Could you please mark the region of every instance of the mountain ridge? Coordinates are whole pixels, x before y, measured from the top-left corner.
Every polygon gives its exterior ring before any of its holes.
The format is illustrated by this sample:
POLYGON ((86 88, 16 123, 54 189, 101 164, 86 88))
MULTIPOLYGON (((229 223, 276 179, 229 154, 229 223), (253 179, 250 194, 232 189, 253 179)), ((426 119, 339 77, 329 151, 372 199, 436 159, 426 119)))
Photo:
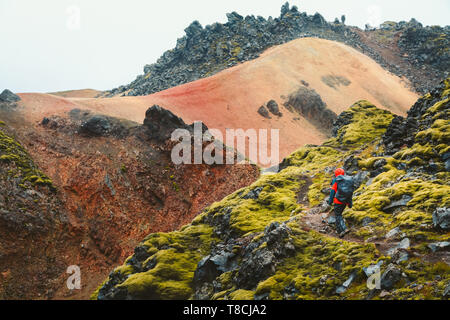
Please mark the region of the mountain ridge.
POLYGON ((389 71, 397 75, 406 77, 417 92, 422 93, 432 89, 442 79, 448 76, 449 53, 444 49, 449 46, 450 27, 424 27, 413 18, 410 22, 384 23, 381 29, 369 29, 365 31, 355 27, 350 27, 336 19, 334 23, 327 22, 319 13, 309 16, 305 13, 300 12, 296 6, 291 7, 287 2, 282 8, 279 18, 268 18, 250 16, 244 17, 235 12, 227 14, 228 22, 224 24, 216 23, 203 28, 197 20, 185 29, 186 35, 178 40, 175 48, 164 53, 155 64, 145 66, 143 75, 138 76, 131 84, 106 92, 106 96, 123 95, 145 95, 157 92, 185 83, 204 78, 242 62, 255 59, 268 48, 302 37, 317 37, 342 42, 353 47, 372 58, 389 71), (393 48, 390 53, 385 52, 386 44, 393 48), (422 66, 427 66, 427 73, 421 70, 422 66), (365 37, 374 35, 370 41, 365 37))

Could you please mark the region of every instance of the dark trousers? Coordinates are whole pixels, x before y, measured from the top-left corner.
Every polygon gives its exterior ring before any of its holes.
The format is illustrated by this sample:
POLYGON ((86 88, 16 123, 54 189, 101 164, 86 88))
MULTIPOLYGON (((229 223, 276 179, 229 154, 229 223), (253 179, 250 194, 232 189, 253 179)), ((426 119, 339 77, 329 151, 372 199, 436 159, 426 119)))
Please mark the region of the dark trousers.
POLYGON ((336 228, 338 233, 340 233, 346 230, 346 226, 342 214, 347 205, 343 204, 336 204, 335 202, 334 206, 334 210, 336 222, 336 228))

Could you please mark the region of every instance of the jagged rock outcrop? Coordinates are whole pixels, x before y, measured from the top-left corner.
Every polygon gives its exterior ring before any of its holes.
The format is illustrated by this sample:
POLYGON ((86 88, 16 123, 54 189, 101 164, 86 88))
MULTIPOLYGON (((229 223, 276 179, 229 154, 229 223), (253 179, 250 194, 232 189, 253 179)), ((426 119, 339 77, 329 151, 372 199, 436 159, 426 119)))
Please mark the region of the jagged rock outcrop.
POLYGON ((10 91, 11 90, 5 89, 0 95, 0 103, 13 103, 17 102, 21 100, 20 97, 10 91))
POLYGON ((265 106, 261 106, 258 110, 258 114, 265 118, 269 119, 271 118, 269 112, 265 106))
MULTIPOLYGON (((399 151, 402 146, 412 147, 417 142, 424 138, 422 135, 417 136, 418 132, 432 125, 435 112, 428 112, 429 108, 436 107, 437 111, 442 112, 444 117, 448 117, 449 112, 448 108, 450 104, 449 99, 450 94, 449 87, 449 80, 447 79, 433 90, 419 99, 408 112, 407 118, 397 117, 391 123, 383 137, 383 142, 386 147, 386 154, 393 154, 399 151)), ((449 141, 445 133, 442 134, 445 136, 437 137, 435 138, 443 138, 442 142, 445 143, 449 141)), ((427 135, 425 136, 428 141, 433 140, 433 136, 427 135)), ((442 155, 446 155, 445 151, 442 155)))
POLYGON ((164 109, 159 106, 155 105, 148 109, 144 121, 144 126, 146 127, 147 131, 152 138, 160 141, 164 141, 170 138, 173 131, 177 129, 190 129, 190 127, 180 118, 176 116, 168 110, 164 109))
POLYGON ((228 23, 223 24, 217 23, 203 27, 197 20, 185 29, 186 35, 178 40, 175 48, 166 52, 153 64, 144 66, 144 74, 139 76, 131 83, 112 90, 106 95, 145 95, 157 92, 211 75, 242 62, 255 59, 266 49, 302 37, 318 37, 342 42, 355 48, 368 55, 390 71, 400 76, 405 76, 410 80, 417 91, 422 92, 429 90, 448 74, 449 54, 445 49, 449 47, 450 27, 423 27, 413 19, 409 22, 403 22, 388 24, 382 29, 384 38, 379 37, 376 30, 363 31, 340 22, 328 23, 319 13, 309 16, 304 12, 300 12, 296 6, 291 7, 287 2, 282 8, 280 17, 266 19, 260 16, 242 16, 235 12, 227 14, 228 23), (398 57, 391 62, 389 56, 383 53, 386 38, 386 27, 390 30, 388 36, 398 52, 398 57), (418 74, 417 70, 421 70, 423 66, 428 66, 427 72, 418 74), (374 34, 373 41, 366 41, 365 37, 374 34), (406 60, 407 65, 398 65, 404 60, 404 55, 408 56, 406 60))
POLYGON ((439 228, 443 230, 450 230, 450 208, 437 208, 433 213, 433 223, 434 227, 439 228))
POLYGON ((284 105, 290 112, 297 112, 319 128, 326 131, 327 129, 331 131, 332 126, 337 117, 337 115, 327 107, 318 93, 314 89, 310 89, 302 85, 297 91, 290 95, 284 105))
POLYGON ((10 91, 10 90, 6 89, 0 94, 0 111, 3 110, 9 111, 14 110, 15 107, 17 107, 17 102, 21 101, 20 97, 10 91))
POLYGON ((279 109, 278 103, 274 100, 270 100, 266 105, 268 110, 273 114, 280 117, 282 116, 282 114, 279 109))

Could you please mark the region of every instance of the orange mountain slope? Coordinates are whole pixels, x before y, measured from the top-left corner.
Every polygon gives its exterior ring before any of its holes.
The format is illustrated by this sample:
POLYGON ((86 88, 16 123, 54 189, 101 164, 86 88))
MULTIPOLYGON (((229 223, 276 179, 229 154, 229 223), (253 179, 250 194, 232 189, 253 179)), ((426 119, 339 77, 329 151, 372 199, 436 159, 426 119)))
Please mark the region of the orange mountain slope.
POLYGON ((100 113, 142 122, 148 107, 157 104, 171 111, 188 123, 198 120, 202 121, 210 128, 215 128, 223 131, 227 128, 257 129, 272 128, 280 129, 280 157, 282 158, 304 144, 319 144, 325 140, 330 128, 321 128, 295 111, 289 111, 284 105, 290 96, 302 87, 315 90, 330 110, 337 114, 343 111, 356 101, 364 99, 402 116, 419 96, 407 87, 403 80, 391 74, 369 57, 348 46, 337 42, 315 38, 303 38, 269 49, 257 59, 223 71, 213 76, 143 97, 85 98, 66 98, 43 94, 20 94, 30 120, 39 121, 45 116, 66 112, 74 108, 88 109, 100 113), (257 114, 258 108, 273 99, 278 103, 282 117, 271 115, 270 119, 257 114))

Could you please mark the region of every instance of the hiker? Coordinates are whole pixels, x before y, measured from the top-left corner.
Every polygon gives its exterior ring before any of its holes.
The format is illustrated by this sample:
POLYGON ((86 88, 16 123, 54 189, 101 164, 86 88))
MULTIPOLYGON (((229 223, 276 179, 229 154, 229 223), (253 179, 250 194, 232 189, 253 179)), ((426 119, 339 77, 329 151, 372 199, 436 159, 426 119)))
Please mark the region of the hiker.
POLYGON ((334 208, 336 224, 336 228, 338 235, 342 238, 345 234, 349 232, 346 227, 345 222, 342 216, 344 209, 348 206, 352 209, 352 198, 354 189, 354 185, 352 177, 345 175, 345 171, 341 168, 340 168, 335 171, 335 176, 331 183, 331 193, 328 202, 330 206, 334 203, 334 208))

